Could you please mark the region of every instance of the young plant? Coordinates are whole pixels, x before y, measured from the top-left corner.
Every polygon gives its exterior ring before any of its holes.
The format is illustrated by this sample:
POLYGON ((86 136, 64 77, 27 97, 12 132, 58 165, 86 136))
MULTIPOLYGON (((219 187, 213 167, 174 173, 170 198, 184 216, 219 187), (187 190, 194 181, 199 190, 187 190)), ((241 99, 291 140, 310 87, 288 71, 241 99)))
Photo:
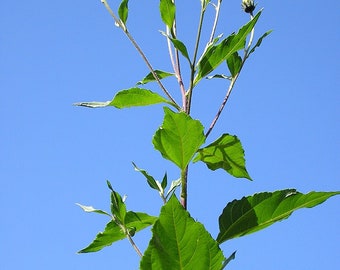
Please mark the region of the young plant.
POLYGON ((90 245, 78 252, 82 253, 98 251, 116 241, 127 238, 140 257, 140 269, 223 269, 235 256, 235 252, 226 258, 220 248, 220 244, 228 240, 258 231, 288 217, 297 209, 314 207, 340 192, 313 192, 303 194, 294 189, 290 189, 259 193, 227 203, 219 218, 219 233, 215 240, 203 226, 192 218, 187 210, 188 192, 188 168, 192 162, 204 162, 210 170, 222 169, 234 177, 251 180, 245 165, 244 149, 237 136, 225 133, 212 141, 207 140, 215 126, 233 90, 245 63, 271 32, 265 32, 255 41, 255 26, 262 14, 262 10, 254 14, 256 5, 253 0, 243 0, 241 4, 244 11, 251 17, 239 30, 224 38, 215 34, 220 14, 222 0, 200 0, 200 12, 194 49, 190 55, 186 45, 177 34, 176 5, 175 0, 159 0, 160 17, 166 30, 161 32, 164 36, 168 46, 168 51, 173 71, 169 72, 154 68, 141 48, 130 32, 127 24, 129 12, 129 0, 122 0, 117 11, 113 11, 106 0, 101 0, 116 24, 131 42, 149 69, 149 73, 133 87, 118 92, 110 102, 81 102, 74 105, 96 108, 112 106, 120 109, 136 106, 143 106, 164 103, 164 119, 160 127, 155 133, 152 140, 154 147, 163 157, 176 165, 179 178, 171 182, 169 188, 167 173, 160 182, 133 163, 134 168, 144 176, 149 186, 158 192, 164 204, 157 218, 144 213, 127 211, 124 199, 114 190, 108 181, 107 185, 111 192, 111 213, 88 206, 79 205, 85 211, 108 215, 110 219, 103 232, 98 234, 90 245), (203 79, 223 78, 228 82, 225 96, 207 129, 200 121, 191 117, 192 98, 198 85, 203 79), (142 252, 133 240, 135 233, 152 225, 152 237, 146 250, 142 252), (202 40, 202 30, 205 19, 205 13, 208 8, 214 9, 215 14, 208 40, 202 40), (182 100, 175 100, 173 93, 165 87, 162 80, 167 77, 175 77, 182 100), (158 83, 160 94, 143 87, 150 82, 158 83), (183 80, 181 61, 185 61, 189 76, 188 81, 183 80), (227 74, 211 74, 220 66, 225 66, 227 74), (176 195, 176 188, 180 188, 179 195, 176 195))

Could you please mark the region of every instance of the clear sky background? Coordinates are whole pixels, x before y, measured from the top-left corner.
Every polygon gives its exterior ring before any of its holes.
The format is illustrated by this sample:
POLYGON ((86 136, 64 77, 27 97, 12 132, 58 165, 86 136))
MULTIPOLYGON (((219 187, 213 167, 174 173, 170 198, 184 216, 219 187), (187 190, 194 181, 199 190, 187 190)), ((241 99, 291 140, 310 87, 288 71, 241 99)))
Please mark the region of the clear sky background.
MULTIPOLYGON (((162 122, 162 106, 121 110, 110 108, 96 110, 71 106, 75 101, 109 101, 118 90, 130 88, 149 72, 137 53, 117 28, 99 0, 83 1, 51 1, 34 0, 30 1, 0 1, 0 124, 0 202, 1 208, 0 235, 0 270, 25 269, 137 269, 139 258, 125 239, 97 253, 77 255, 77 251, 88 245, 108 221, 106 217, 83 212, 75 203, 80 203, 109 211, 109 191, 106 186, 107 178, 118 192, 128 195, 127 203, 128 209, 157 215, 162 202, 156 192, 150 190, 141 175, 133 170, 131 160, 160 179, 167 170, 170 180, 179 177, 175 167, 167 161, 162 160, 151 144, 152 135, 162 122)), ((218 231, 218 217, 227 202, 256 192, 295 188, 302 192, 340 190, 339 119, 339 45, 340 5, 338 1, 264 1, 258 1, 258 8, 265 7, 256 29, 257 37, 269 29, 274 30, 246 65, 223 115, 209 138, 209 143, 225 132, 238 135, 246 151, 247 168, 254 181, 232 178, 223 171, 212 172, 202 163, 191 166, 189 185, 189 209, 193 217, 204 224, 215 238, 218 231)), ((286 220, 257 233, 221 244, 225 257, 237 250, 236 258, 227 269, 296 270, 338 269, 340 265, 339 248, 340 234, 339 197, 334 197, 316 208, 299 210, 286 220)), ((158 13, 158 0, 144 1, 130 1, 129 28, 156 69, 171 70, 167 55, 165 39, 157 32, 164 29, 158 13)), ((194 97, 193 116, 209 126, 225 93, 226 81, 203 81, 194 97)), ((178 1, 182 9, 178 15, 178 34, 192 52, 192 41, 195 36, 199 1, 178 1)), ((238 1, 224 1, 218 33, 229 34, 248 21, 248 15, 243 12, 238 1)), ((142 250, 146 249, 151 230, 147 229, 134 237, 142 250)), ((168 78, 165 83, 173 92, 175 97, 179 98, 176 82, 168 78)), ((207 24, 211 23, 212 8, 207 14, 207 24)), ((150 89, 157 91, 156 85, 149 85, 150 89)))

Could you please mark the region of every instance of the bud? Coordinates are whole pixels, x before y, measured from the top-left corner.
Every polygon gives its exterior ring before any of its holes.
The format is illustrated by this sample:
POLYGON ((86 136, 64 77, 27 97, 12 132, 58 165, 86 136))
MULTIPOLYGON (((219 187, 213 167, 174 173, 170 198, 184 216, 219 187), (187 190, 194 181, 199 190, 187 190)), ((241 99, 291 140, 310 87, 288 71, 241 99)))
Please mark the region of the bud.
POLYGON ((252 13, 254 10, 256 6, 256 3, 255 5, 253 0, 242 0, 242 9, 247 13, 252 13))

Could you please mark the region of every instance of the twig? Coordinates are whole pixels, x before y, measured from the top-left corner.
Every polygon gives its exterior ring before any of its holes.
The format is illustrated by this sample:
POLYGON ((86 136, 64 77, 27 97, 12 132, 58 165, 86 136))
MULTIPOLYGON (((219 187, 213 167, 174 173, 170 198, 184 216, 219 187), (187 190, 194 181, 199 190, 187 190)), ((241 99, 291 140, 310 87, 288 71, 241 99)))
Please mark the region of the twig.
POLYGON ((121 21, 114 13, 110 7, 106 0, 101 0, 105 7, 113 18, 115 22, 123 31, 136 49, 141 56, 144 61, 162 90, 167 96, 175 106, 179 111, 181 108, 173 98, 171 95, 164 86, 157 75, 149 61, 139 46, 126 27, 121 21))

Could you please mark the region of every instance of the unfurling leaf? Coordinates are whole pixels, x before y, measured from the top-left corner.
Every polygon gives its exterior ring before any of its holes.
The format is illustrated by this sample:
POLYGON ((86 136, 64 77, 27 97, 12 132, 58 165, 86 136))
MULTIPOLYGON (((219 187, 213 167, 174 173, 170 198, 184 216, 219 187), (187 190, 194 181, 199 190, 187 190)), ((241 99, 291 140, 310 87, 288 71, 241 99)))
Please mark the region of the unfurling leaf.
POLYGON ((220 231, 217 237, 217 241, 221 243, 233 238, 243 236, 258 231, 267 227, 278 221, 288 218, 294 211, 303 208, 310 208, 322 203, 332 196, 340 194, 340 192, 311 192, 307 194, 303 194, 293 189, 287 189, 273 192, 265 192, 242 198, 241 200, 235 200, 227 204, 219 218, 219 229, 220 231))
POLYGON ((164 109, 165 114, 162 126, 158 129, 153 138, 153 146, 161 153, 163 157, 173 162, 181 169, 185 169, 200 146, 204 143, 205 139, 203 132, 204 128, 200 121, 192 119, 192 118, 184 112, 176 113, 166 107, 164 109))
MULTIPOLYGON (((83 253, 94 252, 98 251, 107 246, 109 246, 114 242, 126 238, 126 234, 121 227, 117 225, 114 221, 110 221, 106 226, 103 232, 98 233, 96 237, 90 245, 83 249, 77 253, 83 253)), ((150 216, 144 213, 134 212, 130 211, 126 213, 124 224, 127 228, 128 232, 132 237, 131 233, 135 233, 153 224, 157 219, 157 217, 150 216)))
POLYGON ((175 16, 176 8, 172 0, 160 0, 160 11, 161 17, 164 23, 171 29, 173 27, 174 19, 175 21, 175 16))
POLYGON ((228 134, 224 134, 215 141, 209 145, 203 148, 198 150, 198 155, 194 158, 194 162, 200 161, 205 162, 209 169, 213 170, 222 169, 226 171, 233 176, 239 178, 245 178, 251 180, 251 179, 245 167, 244 151, 240 141, 237 137, 228 134))
POLYGON ((174 195, 173 195, 167 203, 162 208, 159 218, 155 223, 152 229, 153 235, 148 247, 143 256, 140 265, 140 270, 157 270, 161 269, 172 270, 186 269, 205 270, 221 270, 225 258, 217 243, 206 230, 202 224, 194 220, 182 206, 174 195))

